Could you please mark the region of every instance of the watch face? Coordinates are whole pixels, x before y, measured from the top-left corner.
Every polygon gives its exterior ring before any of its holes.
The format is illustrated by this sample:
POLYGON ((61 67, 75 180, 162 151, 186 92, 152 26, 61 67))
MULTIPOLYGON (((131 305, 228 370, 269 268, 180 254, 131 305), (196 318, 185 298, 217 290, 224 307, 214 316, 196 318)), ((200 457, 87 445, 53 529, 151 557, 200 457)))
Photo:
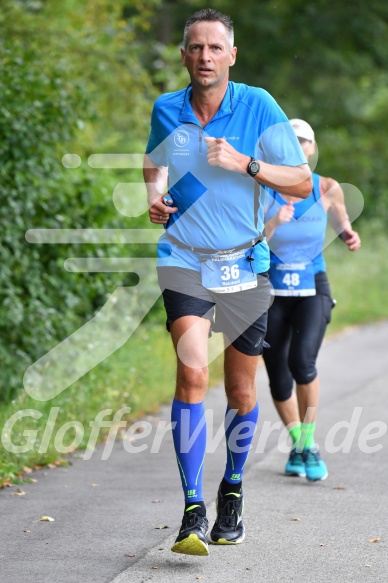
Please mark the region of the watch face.
POLYGON ((249 165, 249 172, 252 174, 256 174, 259 172, 260 168, 259 164, 254 159, 249 165))

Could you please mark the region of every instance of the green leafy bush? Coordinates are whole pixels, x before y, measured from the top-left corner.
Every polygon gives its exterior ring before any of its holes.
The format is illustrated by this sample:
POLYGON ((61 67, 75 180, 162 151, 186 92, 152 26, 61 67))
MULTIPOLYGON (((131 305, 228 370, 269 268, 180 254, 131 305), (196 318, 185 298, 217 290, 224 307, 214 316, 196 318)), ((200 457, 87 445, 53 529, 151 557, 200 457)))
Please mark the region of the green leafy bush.
MULTIPOLYGON (((76 329, 102 305, 114 282, 121 283, 124 277, 113 274, 68 274, 63 267, 63 260, 70 256, 104 256, 104 249, 89 245, 76 249, 67 245, 32 245, 25 240, 26 230, 33 228, 96 228, 118 226, 117 212, 112 207, 111 216, 106 205, 101 204, 109 189, 100 178, 97 184, 90 169, 67 170, 61 164, 61 146, 72 138, 79 124, 78 112, 86 109, 86 98, 81 87, 65 84, 60 66, 53 66, 49 72, 43 67, 38 55, 24 49, 21 43, 6 43, 0 46, 0 182, 0 228, 2 235, 0 250, 0 333, 2 340, 0 351, 0 375, 1 399, 9 402, 21 385, 23 373, 28 365, 76 329)), ((113 249, 115 255, 123 255, 123 249, 113 249)))

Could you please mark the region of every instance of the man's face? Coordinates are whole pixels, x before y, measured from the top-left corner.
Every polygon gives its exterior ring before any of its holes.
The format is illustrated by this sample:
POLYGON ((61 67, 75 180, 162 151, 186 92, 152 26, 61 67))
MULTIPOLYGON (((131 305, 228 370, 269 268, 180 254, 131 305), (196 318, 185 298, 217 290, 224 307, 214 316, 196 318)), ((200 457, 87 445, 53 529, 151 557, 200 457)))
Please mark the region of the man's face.
POLYGON ((227 31, 222 23, 218 21, 214 22, 198 21, 191 26, 189 32, 189 40, 187 49, 181 49, 182 59, 183 65, 188 69, 192 84, 202 87, 217 87, 227 82, 229 75, 229 67, 234 65, 237 51, 236 47, 230 47, 227 35, 227 31))

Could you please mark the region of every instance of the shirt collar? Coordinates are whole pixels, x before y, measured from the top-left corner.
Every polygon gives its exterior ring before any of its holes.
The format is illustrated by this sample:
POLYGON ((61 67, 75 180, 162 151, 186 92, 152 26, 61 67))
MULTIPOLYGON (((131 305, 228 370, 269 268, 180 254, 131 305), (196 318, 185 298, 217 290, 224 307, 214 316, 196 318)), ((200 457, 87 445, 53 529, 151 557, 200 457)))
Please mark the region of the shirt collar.
MULTIPOLYGON (((192 90, 192 86, 193 85, 189 84, 186 89, 184 96, 183 104, 179 116, 179 122, 188 123, 195 123, 199 126, 199 122, 193 110, 191 103, 192 90)), ((229 82, 224 97, 222 101, 219 109, 211 121, 224 117, 233 113, 233 106, 232 95, 231 82, 229 82)))

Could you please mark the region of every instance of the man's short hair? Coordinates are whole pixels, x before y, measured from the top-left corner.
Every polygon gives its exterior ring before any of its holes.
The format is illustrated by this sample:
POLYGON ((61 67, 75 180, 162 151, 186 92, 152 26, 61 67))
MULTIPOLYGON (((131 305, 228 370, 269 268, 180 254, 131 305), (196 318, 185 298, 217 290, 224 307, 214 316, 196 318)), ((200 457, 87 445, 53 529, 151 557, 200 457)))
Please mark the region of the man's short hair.
POLYGON ((208 8, 197 11, 193 14, 186 22, 184 30, 183 41, 183 46, 186 51, 188 45, 189 31, 190 27, 196 22, 201 21, 215 22, 220 21, 225 27, 227 32, 227 36, 231 49, 234 45, 234 34, 233 21, 229 16, 222 13, 213 9, 208 8))

